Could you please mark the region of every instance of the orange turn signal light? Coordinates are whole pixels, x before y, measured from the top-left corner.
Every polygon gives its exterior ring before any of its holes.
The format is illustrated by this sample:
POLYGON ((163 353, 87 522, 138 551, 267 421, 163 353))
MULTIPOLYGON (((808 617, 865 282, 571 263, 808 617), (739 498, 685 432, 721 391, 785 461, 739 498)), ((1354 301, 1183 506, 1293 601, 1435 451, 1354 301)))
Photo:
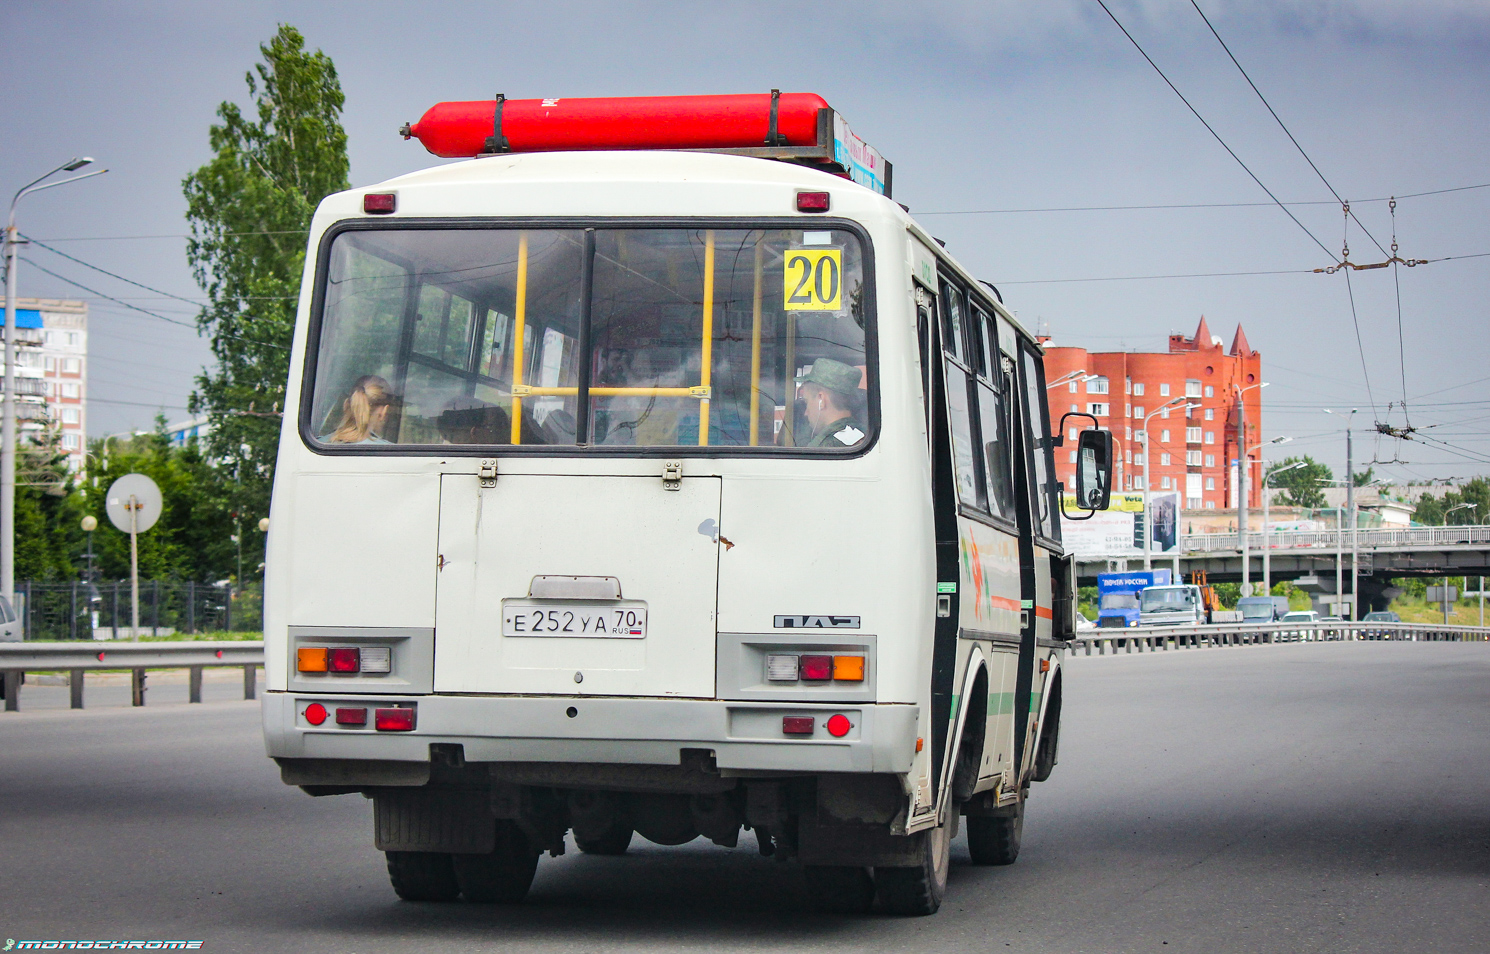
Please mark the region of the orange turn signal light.
POLYGON ((865 657, 858 655, 834 655, 833 660, 833 679, 839 681, 863 681, 865 677, 865 657))
POLYGON ((328 647, 303 647, 296 650, 297 665, 297 672, 326 672, 328 668, 328 647))

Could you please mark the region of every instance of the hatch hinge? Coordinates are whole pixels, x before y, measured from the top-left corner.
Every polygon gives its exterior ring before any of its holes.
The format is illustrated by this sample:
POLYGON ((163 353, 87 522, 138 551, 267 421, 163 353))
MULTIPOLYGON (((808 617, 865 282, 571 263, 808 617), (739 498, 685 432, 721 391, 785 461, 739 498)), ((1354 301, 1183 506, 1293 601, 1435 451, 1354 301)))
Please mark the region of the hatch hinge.
POLYGON ((681 490, 682 470, 682 461, 678 460, 664 461, 662 477, 665 490, 676 491, 681 490))
POLYGON ((497 462, 493 459, 485 459, 480 462, 478 471, 479 485, 481 489, 495 488, 497 480, 497 462))

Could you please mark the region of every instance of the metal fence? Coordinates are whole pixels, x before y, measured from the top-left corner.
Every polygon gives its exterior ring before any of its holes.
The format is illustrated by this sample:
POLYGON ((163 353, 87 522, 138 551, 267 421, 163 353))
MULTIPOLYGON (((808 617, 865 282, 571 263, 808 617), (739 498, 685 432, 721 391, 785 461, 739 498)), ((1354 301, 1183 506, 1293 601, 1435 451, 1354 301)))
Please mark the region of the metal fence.
MULTIPOLYGON (((1360 529, 1356 531, 1356 546, 1362 550, 1386 549, 1391 550, 1490 545, 1490 526, 1475 525, 1396 529, 1360 529)), ((1349 527, 1342 530, 1331 529, 1295 531, 1270 531, 1267 535, 1267 548, 1271 550, 1304 549, 1334 549, 1339 546, 1349 549, 1352 540, 1349 527)), ((1208 552, 1239 551, 1241 547, 1240 534, 1233 532, 1183 535, 1179 544, 1184 552, 1208 552)), ((1260 552, 1264 544, 1262 531, 1249 531, 1247 535, 1249 549, 1260 552)))
POLYGON ((1426 642, 1453 641, 1490 641, 1490 627, 1475 627, 1427 624, 1376 622, 1324 622, 1318 623, 1280 623, 1245 625, 1162 626, 1118 628, 1080 633, 1069 644, 1073 654, 1095 655, 1236 646, 1264 645, 1285 642, 1379 640, 1426 642))
POLYGON ((189 703, 201 703, 203 669, 209 667, 242 666, 244 700, 256 698, 257 672, 264 665, 264 645, 262 641, 194 641, 120 644, 103 649, 71 643, 0 643, 0 693, 4 698, 5 712, 19 711, 22 686, 25 672, 67 671, 69 675, 70 705, 72 709, 84 709, 84 671, 128 670, 131 674, 133 706, 145 706, 147 670, 152 669, 189 669, 189 703))
POLYGON ((108 640, 144 636, 223 631, 262 631, 262 588, 258 584, 243 588, 209 583, 152 580, 140 582, 139 634, 131 632, 131 587, 128 580, 90 584, 79 581, 56 583, 25 581, 16 584, 17 612, 24 624, 24 640, 108 640))

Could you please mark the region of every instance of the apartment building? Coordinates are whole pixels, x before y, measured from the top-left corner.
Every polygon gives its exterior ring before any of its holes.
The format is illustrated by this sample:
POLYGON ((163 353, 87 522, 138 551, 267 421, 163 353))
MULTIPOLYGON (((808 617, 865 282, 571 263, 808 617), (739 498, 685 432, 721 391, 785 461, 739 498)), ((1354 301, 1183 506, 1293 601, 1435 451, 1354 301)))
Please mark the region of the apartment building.
POLYGON ((83 468, 86 454, 87 396, 87 303, 73 300, 18 298, 16 313, 17 337, 16 379, 18 431, 21 439, 39 442, 55 434, 60 450, 67 454, 69 468, 76 472, 83 468))
MULTIPOLYGON (((1194 336, 1170 335, 1168 353, 1096 352, 1081 348, 1046 345, 1046 381, 1054 382, 1048 393, 1053 433, 1066 412, 1089 413, 1113 433, 1118 451, 1115 490, 1177 493, 1185 510, 1228 509, 1239 505, 1240 487, 1239 464, 1243 448, 1251 451, 1249 502, 1260 502, 1261 474, 1256 447, 1262 443, 1261 354, 1251 349, 1240 324, 1229 347, 1210 331, 1203 315, 1194 336)), ((1074 487, 1074 435, 1087 422, 1067 421, 1068 441, 1056 454, 1058 479, 1074 487)))

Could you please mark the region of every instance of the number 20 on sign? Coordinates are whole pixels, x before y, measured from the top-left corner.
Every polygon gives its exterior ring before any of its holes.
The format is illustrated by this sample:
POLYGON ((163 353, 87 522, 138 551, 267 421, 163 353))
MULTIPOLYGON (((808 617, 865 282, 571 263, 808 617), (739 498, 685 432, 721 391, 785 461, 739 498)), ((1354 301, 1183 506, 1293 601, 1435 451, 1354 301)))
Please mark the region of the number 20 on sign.
POLYGON ((785 310, 837 311, 841 308, 842 251, 838 249, 789 249, 784 256, 784 276, 785 310))

